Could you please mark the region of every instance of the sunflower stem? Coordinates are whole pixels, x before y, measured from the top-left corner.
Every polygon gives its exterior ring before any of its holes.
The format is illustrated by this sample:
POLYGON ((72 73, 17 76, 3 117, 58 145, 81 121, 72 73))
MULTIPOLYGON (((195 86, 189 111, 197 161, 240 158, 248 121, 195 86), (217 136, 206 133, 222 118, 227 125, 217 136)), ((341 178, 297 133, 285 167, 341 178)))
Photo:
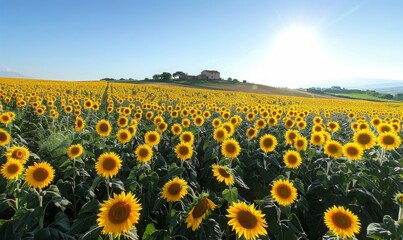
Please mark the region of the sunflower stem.
POLYGON ((381 167, 383 163, 384 153, 385 155, 385 149, 383 148, 381 148, 381 153, 379 161, 381 167))
POLYGON ((72 187, 73 195, 73 214, 75 219, 77 214, 76 209, 76 200, 75 189, 76 185, 75 181, 76 175, 76 169, 77 171, 75 164, 75 157, 73 160, 73 170, 74 168, 73 175, 73 183, 72 187))
POLYGON ((403 220, 403 211, 402 204, 400 204, 399 209, 398 221, 403 220))
MULTIPOLYGON (((42 192, 40 189, 39 192, 37 192, 39 203, 39 205, 42 209, 43 207, 43 199, 42 192)), ((39 221, 39 229, 42 229, 43 227, 44 217, 45 213, 45 209, 43 209, 43 213, 40 218, 39 221)))
POLYGON ((105 179, 105 181, 106 187, 108 199, 110 198, 110 191, 109 186, 110 188, 109 183, 109 178, 105 179))

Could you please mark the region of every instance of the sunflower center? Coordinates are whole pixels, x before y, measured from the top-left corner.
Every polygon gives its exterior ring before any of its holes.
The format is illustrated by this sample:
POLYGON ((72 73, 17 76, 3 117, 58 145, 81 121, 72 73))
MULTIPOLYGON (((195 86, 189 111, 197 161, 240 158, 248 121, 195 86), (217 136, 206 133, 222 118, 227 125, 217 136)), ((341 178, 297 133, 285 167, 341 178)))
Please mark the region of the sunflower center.
POLYGON ((72 155, 77 155, 80 151, 78 147, 74 147, 70 149, 72 150, 70 151, 72 155))
POLYGON ((82 121, 77 121, 77 127, 82 127, 83 123, 82 121))
POLYGON ((208 208, 208 202, 206 198, 204 198, 198 202, 195 206, 192 213, 193 218, 198 218, 203 216, 206 212, 208 208))
POLYGON ((328 147, 328 151, 332 153, 337 153, 339 149, 336 145, 332 144, 331 143, 328 147))
POLYGON ((6 141, 8 139, 6 134, 4 132, 0 132, 0 141, 6 141))
POLYGON ((273 144, 273 140, 270 138, 266 138, 265 140, 264 138, 263 145, 266 147, 271 147, 273 144))
POLYGON ((226 151, 230 153, 234 153, 236 150, 236 146, 234 144, 230 143, 228 145, 227 143, 225 150, 226 148, 226 151))
POLYGON ((298 142, 297 140, 297 145, 298 147, 302 147, 304 144, 304 142, 300 140, 298 142))
POLYGON ((333 129, 337 127, 336 126, 334 123, 330 123, 329 126, 329 128, 333 129))
POLYGON ((189 152, 189 150, 187 146, 181 146, 179 149, 179 153, 182 155, 187 155, 189 152))
POLYGON ((217 137, 221 139, 222 138, 224 137, 224 132, 222 131, 218 131, 217 133, 217 137))
POLYGON ((351 147, 347 148, 347 153, 352 156, 354 156, 358 154, 358 150, 354 147, 351 147))
POLYGON ((219 168, 218 171, 222 177, 226 178, 230 177, 230 174, 227 172, 228 171, 222 168, 219 168))
POLYGON ((296 134, 293 132, 292 131, 289 135, 289 139, 292 141, 296 138, 296 134))
POLYGON ((148 156, 149 155, 149 151, 147 149, 143 148, 141 150, 140 148, 139 154, 142 158, 143 156, 143 158, 148 156))
POLYGON ((157 140, 156 136, 154 134, 150 134, 152 135, 149 135, 148 139, 149 137, 149 141, 154 142, 157 140))
POLYGON ((289 198, 291 194, 291 192, 288 186, 284 185, 280 185, 282 186, 279 186, 277 190, 277 194, 282 198, 289 198))
POLYGON ((126 119, 122 118, 119 120, 119 122, 121 125, 125 125, 126 123, 126 119))
POLYGON ((314 138, 315 143, 316 142, 320 142, 321 141, 321 137, 319 135, 315 135, 314 138))
POLYGON ((13 158, 18 159, 22 159, 24 156, 25 155, 24 152, 18 149, 14 151, 13 150, 12 156, 13 158))
POLYGON ((19 170, 19 166, 16 164, 12 164, 8 166, 7 171, 9 174, 14 174, 18 172, 19 170))
POLYGON ((100 126, 101 133, 102 132, 107 132, 109 130, 109 126, 105 123, 102 123, 100 126))
POLYGON ((297 157, 294 155, 289 155, 288 158, 288 162, 292 164, 296 163, 297 161, 297 157))
POLYGON ((33 176, 33 177, 36 181, 41 182, 45 180, 49 175, 48 171, 46 169, 42 168, 38 168, 34 171, 33 176))
POLYGON ((130 214, 131 209, 130 204, 128 204, 124 202, 119 202, 115 204, 110 208, 108 215, 110 221, 115 224, 119 224, 125 222, 128 218, 130 214))
POLYGON ((120 138, 124 140, 128 139, 129 136, 128 135, 126 132, 122 132, 120 135, 120 138))
POLYGON ((168 192, 172 195, 177 195, 181 192, 182 188, 181 184, 177 183, 172 183, 168 189, 168 192))
POLYGON ((342 213, 335 213, 332 218, 333 221, 336 226, 340 228, 346 229, 350 227, 351 225, 351 221, 349 217, 342 213))
POLYGON ((393 137, 391 136, 385 136, 383 139, 383 143, 387 145, 393 145, 395 141, 393 137))
POLYGON ((104 160, 102 164, 103 168, 106 170, 113 170, 116 166, 116 162, 115 160, 111 158, 108 158, 104 160))
POLYGON ((249 135, 251 136, 255 134, 255 130, 254 129, 250 129, 252 130, 249 130, 249 135))
POLYGON ((381 129, 382 134, 384 132, 392 131, 391 130, 391 128, 387 126, 383 126, 381 129))
POLYGON ((199 118, 197 118, 196 121, 197 124, 201 124, 201 121, 203 121, 199 118))
POLYGON ((358 142, 361 144, 368 144, 371 140, 370 136, 367 134, 362 134, 358 136, 358 142))
POLYGON ((240 225, 245 228, 248 229, 252 229, 257 226, 258 221, 256 217, 251 213, 248 211, 241 210, 237 215, 237 219, 240 225))

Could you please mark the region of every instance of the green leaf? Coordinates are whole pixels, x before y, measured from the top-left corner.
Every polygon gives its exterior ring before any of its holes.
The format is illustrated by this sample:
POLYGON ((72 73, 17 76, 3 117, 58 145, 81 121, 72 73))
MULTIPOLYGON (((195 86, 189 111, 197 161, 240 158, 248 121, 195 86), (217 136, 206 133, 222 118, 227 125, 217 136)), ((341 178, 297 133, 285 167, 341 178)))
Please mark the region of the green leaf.
POLYGON ((34 236, 34 240, 52 239, 65 240, 74 240, 74 237, 71 236, 64 233, 57 229, 53 228, 43 228, 45 229, 41 229, 35 232, 34 236))
POLYGON ((91 227, 85 234, 84 234, 80 236, 79 240, 93 240, 98 239, 98 238, 101 234, 101 228, 96 224, 92 226, 91 227))
POLYGON ((48 227, 50 228, 54 228, 59 230, 60 231, 64 232, 68 232, 70 228, 70 225, 69 220, 66 214, 62 212, 60 212, 56 214, 54 222, 49 225, 48 227))
POLYGON ((80 211, 69 232, 71 234, 77 234, 82 233, 88 229, 92 226, 96 224, 97 215, 99 207, 99 203, 98 201, 94 199, 84 205, 80 211))
POLYGON ((227 189, 226 189, 222 192, 223 198, 229 202, 230 203, 231 203, 237 200, 238 198, 238 189, 236 187, 232 187, 231 190, 227 189))
POLYGON ((151 240, 152 233, 153 234, 156 230, 155 225, 153 223, 149 223, 146 227, 146 229, 144 233, 142 238, 145 240, 151 240))

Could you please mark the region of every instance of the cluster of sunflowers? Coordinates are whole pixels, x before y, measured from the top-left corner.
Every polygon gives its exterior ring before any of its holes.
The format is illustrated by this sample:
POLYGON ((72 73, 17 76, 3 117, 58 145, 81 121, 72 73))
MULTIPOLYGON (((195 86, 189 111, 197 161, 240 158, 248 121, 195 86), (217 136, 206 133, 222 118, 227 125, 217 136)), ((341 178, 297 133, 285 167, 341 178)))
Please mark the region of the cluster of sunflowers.
MULTIPOLYGON (((401 144, 403 113, 402 103, 382 103, 333 99, 315 99, 298 97, 215 91, 156 85, 97 82, 65 82, 13 79, 0 79, 0 174, 0 190, 5 194, 0 195, 0 238, 33 236, 39 238, 98 239, 98 235, 107 235, 111 238, 167 239, 172 238, 197 239, 297 239, 379 237, 372 227, 388 215, 397 219, 401 203, 393 197, 402 192, 401 165, 403 161, 401 144)), ((397 229, 391 236, 399 236, 397 229)))

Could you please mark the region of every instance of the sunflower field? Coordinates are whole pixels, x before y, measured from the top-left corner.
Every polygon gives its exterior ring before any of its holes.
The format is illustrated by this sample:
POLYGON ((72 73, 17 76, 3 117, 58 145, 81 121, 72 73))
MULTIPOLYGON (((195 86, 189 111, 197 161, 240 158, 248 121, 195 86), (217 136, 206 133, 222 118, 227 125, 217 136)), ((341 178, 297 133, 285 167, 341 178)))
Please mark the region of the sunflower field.
POLYGON ((403 150, 402 143, 403 103, 386 103, 336 99, 295 97, 153 85, 109 82, 70 82, 0 78, 0 239, 204 239, 403 239, 403 150))

